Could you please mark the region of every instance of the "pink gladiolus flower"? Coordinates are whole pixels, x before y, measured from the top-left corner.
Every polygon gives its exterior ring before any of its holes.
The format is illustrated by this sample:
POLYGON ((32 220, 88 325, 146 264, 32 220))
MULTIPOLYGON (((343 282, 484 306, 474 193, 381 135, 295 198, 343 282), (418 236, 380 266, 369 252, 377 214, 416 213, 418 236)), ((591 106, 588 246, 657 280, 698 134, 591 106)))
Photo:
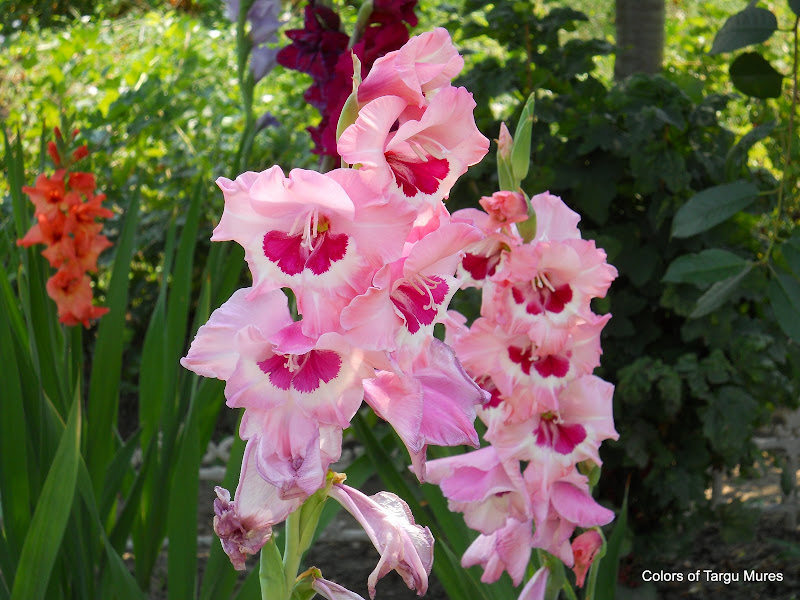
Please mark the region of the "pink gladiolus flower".
POLYGON ((329 465, 338 460, 341 454, 342 429, 334 425, 325 425, 304 416, 297 406, 288 403, 278 409, 263 411, 247 410, 242 418, 240 433, 241 438, 257 443, 257 467, 263 479, 276 487, 282 499, 299 498, 303 499, 324 486, 326 473, 329 465))
POLYGON ((433 548, 434 540, 429 529, 415 524, 412 514, 407 504, 397 496, 388 492, 381 492, 369 497, 357 490, 342 484, 335 483, 328 494, 338 501, 363 527, 381 556, 380 560, 370 575, 368 581, 369 598, 374 598, 376 582, 391 570, 396 570, 402 577, 409 589, 416 590, 418 595, 423 595, 427 591, 428 579, 433 563, 433 548))
POLYGON ((586 575, 598 552, 604 543, 601 535, 596 530, 592 529, 584 532, 575 538, 572 543, 572 549, 575 561, 573 568, 576 578, 576 586, 583 587, 586 575))
POLYGON ((396 96, 401 98, 408 104, 421 107, 426 103, 426 94, 449 85, 453 78, 457 76, 463 67, 464 61, 453 45, 449 34, 444 28, 438 28, 431 32, 426 32, 412 38, 400 49, 389 53, 375 61, 369 74, 360 85, 358 92, 359 103, 363 105, 380 96, 396 96))
POLYGON ((520 522, 527 519, 524 483, 518 469, 508 468, 500 459, 495 448, 488 446, 479 450, 461 455, 434 460, 426 463, 427 482, 440 485, 443 493, 447 497, 450 510, 464 513, 466 525, 484 534, 488 535, 505 526, 508 516, 520 522))
POLYGON ((567 469, 555 470, 538 469, 536 464, 532 463, 526 470, 524 475, 533 500, 534 521, 536 526, 532 542, 534 546, 543 548, 558 557, 570 568, 574 563, 572 549, 569 540, 576 527, 587 528, 609 524, 613 519, 614 513, 598 504, 590 495, 586 477, 581 475, 573 468, 564 474, 567 469))
POLYGON ((226 380, 225 394, 228 406, 246 408, 240 431, 241 438, 258 442, 257 464, 263 478, 279 489, 282 498, 307 496, 323 485, 327 466, 339 458, 341 450, 341 433, 360 406, 363 396, 362 379, 374 376, 374 370, 364 361, 363 352, 353 348, 337 333, 328 333, 315 340, 302 335, 301 324, 292 322, 284 292, 273 290, 249 300, 252 290, 247 288, 237 291, 225 304, 214 312, 206 325, 201 327, 182 365, 202 375, 226 380))
POLYGON ((491 583, 498 580, 504 570, 508 572, 515 586, 520 585, 530 558, 531 548, 531 520, 522 522, 509 518, 504 526, 491 534, 478 536, 463 555, 461 562, 462 566, 466 568, 480 564, 484 570, 481 581, 485 583, 491 583))
POLYGON ((386 262, 400 257, 404 242, 415 216, 412 211, 397 200, 383 199, 360 182, 359 172, 324 174, 295 168, 286 179, 278 166, 259 174, 248 172, 231 181, 221 177, 218 181, 226 200, 223 216, 211 240, 235 240, 243 247, 254 281, 251 297, 279 287, 290 287, 297 296, 299 310, 303 316, 303 333, 310 336, 339 329, 338 314, 354 296, 364 292, 374 271, 386 262), (353 192, 352 198, 342 186, 343 182, 353 192))
POLYGON ((605 251, 597 249, 593 241, 576 239, 559 242, 546 242, 509 248, 503 267, 487 290, 484 302, 484 315, 503 323, 515 330, 543 328, 552 329, 551 325, 566 328, 592 317, 590 306, 591 299, 604 297, 608 288, 617 275, 616 269, 606 263, 605 251))
POLYGON ((452 222, 467 222, 478 228, 486 234, 484 238, 472 244, 464 249, 465 255, 457 272, 460 279, 464 281, 461 287, 482 287, 485 280, 494 278, 496 273, 505 271, 503 264, 512 248, 521 244, 522 240, 512 222, 501 230, 498 222, 486 213, 477 209, 467 208, 455 212, 452 216, 452 222))
POLYGON ((431 339, 410 365, 408 373, 392 371, 378 371, 375 378, 364 380, 365 400, 378 415, 392 425, 408 449, 417 478, 424 483, 426 476, 425 464, 427 444, 447 446, 470 445, 477 448, 479 444, 478 435, 474 427, 475 406, 488 400, 488 396, 464 371, 450 347, 436 339, 431 339))
POLYGON ((361 172, 375 190, 402 194, 416 205, 446 198, 455 182, 468 168, 481 160, 488 151, 488 140, 478 130, 474 121, 473 111, 475 104, 470 93, 463 88, 448 87, 439 91, 422 113, 408 118, 403 117, 396 131, 391 130, 409 106, 404 99, 396 96, 382 96, 371 101, 361 109, 356 122, 345 130, 339 139, 338 148, 342 158, 350 164, 362 164, 361 172))
POLYGON ((244 570, 247 555, 256 554, 272 535, 272 526, 283 521, 288 515, 299 507, 300 501, 296 500, 286 501, 279 498, 276 488, 262 479, 257 472, 253 443, 249 443, 245 450, 240 478, 234 501, 230 501, 230 493, 222 487, 216 487, 217 498, 214 502, 215 515, 213 524, 215 533, 219 536, 224 550, 229 557, 235 569, 244 570))
POLYGON ((554 461, 564 465, 575 464, 584 460, 591 460, 598 465, 602 464, 598 451, 603 440, 619 438, 614 428, 612 408, 613 385, 593 375, 584 375, 568 384, 558 395, 558 409, 534 415, 527 420, 511 423, 508 418, 489 419, 489 429, 485 436, 503 457, 527 461, 554 461))
POLYGON ((394 351, 400 346, 411 343, 418 347, 432 334, 433 326, 443 319, 449 301, 460 285, 453 275, 460 260, 460 249, 480 237, 480 232, 465 224, 448 224, 427 235, 412 246, 407 256, 383 267, 376 273, 371 286, 364 294, 357 297, 342 311, 341 321, 346 337, 352 344, 366 349, 394 351))

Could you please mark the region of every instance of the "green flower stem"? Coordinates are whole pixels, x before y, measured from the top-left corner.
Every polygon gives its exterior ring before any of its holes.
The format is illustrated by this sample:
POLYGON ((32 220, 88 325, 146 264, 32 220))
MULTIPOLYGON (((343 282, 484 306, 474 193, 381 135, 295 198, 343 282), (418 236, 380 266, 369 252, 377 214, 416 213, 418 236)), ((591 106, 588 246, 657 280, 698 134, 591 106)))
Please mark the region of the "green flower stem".
POLYGON ((347 49, 351 50, 355 45, 363 36, 372 13, 374 7, 373 0, 365 0, 359 10, 353 32, 349 40, 347 49))
POLYGON ((598 551, 593 560, 588 576, 588 580, 586 584, 585 600, 594 600, 596 588, 597 579, 601 561, 607 551, 607 541, 600 527, 593 528, 600 534, 603 542, 601 547, 598 551))
POLYGON ((237 23, 237 65, 238 77, 242 98, 242 105, 245 116, 245 125, 237 152, 235 165, 238 173, 244 171, 248 163, 255 135, 255 120, 253 112, 253 102, 255 82, 248 68, 248 60, 252 47, 252 43, 246 32, 247 14, 254 0, 241 0, 237 23))
POLYGON ((569 600, 578 600, 577 596, 571 584, 566 580, 562 588, 566 595, 569 600))
POLYGON ((302 506, 289 515, 285 523, 285 544, 283 558, 283 567, 285 578, 286 593, 285 600, 290 600, 299 568, 303 552, 300 541, 301 535, 301 515, 303 507, 302 506))

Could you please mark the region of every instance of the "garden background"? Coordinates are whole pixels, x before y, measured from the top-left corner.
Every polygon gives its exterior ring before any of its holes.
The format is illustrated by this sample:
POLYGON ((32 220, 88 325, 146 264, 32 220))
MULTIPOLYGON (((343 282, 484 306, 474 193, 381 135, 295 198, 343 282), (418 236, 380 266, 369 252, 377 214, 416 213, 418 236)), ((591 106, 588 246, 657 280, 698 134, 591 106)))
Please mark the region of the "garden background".
MULTIPOLYGON (((276 64, 244 97, 236 30, 222 2, 181 0, 4 2, 0 8, 0 117, 6 137, 0 193, 0 348, 10 375, 0 405, 0 492, 2 515, 0 598, 16 597, 14 577, 32 565, 51 575, 28 584, 44 597, 139 597, 140 591, 177 598, 258 597, 256 577, 241 585, 218 547, 199 554, 195 535, 200 487, 197 470, 207 445, 235 431, 238 415, 224 407, 221 382, 200 381, 178 365, 198 327, 236 288, 250 283, 239 248, 215 249, 208 240, 224 205, 214 180, 272 166, 319 168, 307 128, 319 124, 319 112, 302 97, 311 77, 276 64), (80 129, 78 140, 90 149, 89 166, 114 213, 103 230, 114 247, 100 255, 93 292, 100 306, 122 307, 85 330, 58 326, 54 307, 35 284, 48 278, 39 250, 16 247, 33 219, 20 190, 49 168, 47 146, 55 126, 80 129), (49 498, 63 522, 59 542, 21 553, 26 536, 48 538, 54 519, 36 519, 37 500, 49 498), (54 490, 70 489, 67 503, 54 490)), ((723 547, 713 568, 732 571, 768 556, 786 576, 784 583, 741 588, 742 597, 797 598, 800 581, 796 527, 765 520, 757 503, 709 497, 715 475, 738 485, 777 471, 784 500, 796 496, 797 479, 784 454, 763 452, 752 439, 797 408, 800 395, 800 202, 797 127, 797 2, 728 0, 652 3, 666 9, 653 43, 660 66, 627 66, 657 73, 615 73, 618 11, 631 10, 625 1, 420 1, 414 33, 445 26, 464 55, 467 67, 456 82, 474 92, 478 129, 491 140, 498 137, 501 122, 516 123, 530 93, 535 97, 530 168, 522 186, 531 195, 548 189, 582 215, 581 232, 602 247, 621 274, 594 311, 614 314, 603 334, 602 377, 615 384, 614 415, 620 440, 605 443, 597 500, 619 513, 607 534, 621 563, 619 597, 687 597, 689 586, 640 585, 642 568, 700 569, 696 550, 723 547), (760 12, 735 31, 725 22, 748 7, 774 12, 776 27, 760 12)), ((368 414, 363 418, 375 431, 349 433, 352 445, 368 449, 348 472, 351 481, 366 481, 377 471, 369 456, 396 466, 394 475, 382 469, 383 485, 415 500, 457 556, 471 541, 437 489, 410 480, 393 434, 368 414)), ((467 172, 449 197, 450 210, 472 206, 499 186, 488 160, 467 172)), ((301 28, 303 2, 284 2, 278 46, 288 43, 282 31, 301 28)), ((359 3, 331 2, 348 31, 356 19, 359 3)), ((481 300, 467 292, 453 306, 472 319, 477 316, 481 300)), ((235 444, 225 487, 235 486, 242 446, 235 444)), ((491 594, 511 598, 506 577, 491 594)), ((439 566, 445 588, 457 575, 439 566)), ((731 590, 694 591, 701 598, 731 590)))

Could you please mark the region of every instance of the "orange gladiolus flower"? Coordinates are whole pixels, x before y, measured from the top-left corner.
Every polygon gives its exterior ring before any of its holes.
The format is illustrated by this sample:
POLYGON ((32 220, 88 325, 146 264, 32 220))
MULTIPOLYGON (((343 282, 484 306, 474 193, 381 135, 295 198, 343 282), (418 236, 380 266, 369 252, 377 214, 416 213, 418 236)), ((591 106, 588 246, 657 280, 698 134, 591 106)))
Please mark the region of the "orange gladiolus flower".
MULTIPOLYGON (((48 280, 46 287, 48 294, 57 304, 59 321, 70 327, 81 323, 88 328, 91 319, 96 319, 108 312, 107 308, 93 306, 91 283, 86 271, 96 272, 98 255, 112 243, 101 233, 103 225, 96 219, 112 217, 114 212, 101 206, 105 194, 95 194, 96 182, 93 174, 84 172, 67 172, 70 162, 49 177, 40 173, 34 186, 21 188, 35 205, 35 216, 37 221, 17 244, 26 247, 36 244, 43 244, 47 247, 42 253, 52 267, 59 270, 48 280)), ((52 141, 47 147, 57 167, 62 166, 61 155, 52 141)), ((73 162, 89 155, 86 146, 81 146, 72 153, 73 162)), ((56 136, 59 141, 64 141, 56 127, 56 136)))

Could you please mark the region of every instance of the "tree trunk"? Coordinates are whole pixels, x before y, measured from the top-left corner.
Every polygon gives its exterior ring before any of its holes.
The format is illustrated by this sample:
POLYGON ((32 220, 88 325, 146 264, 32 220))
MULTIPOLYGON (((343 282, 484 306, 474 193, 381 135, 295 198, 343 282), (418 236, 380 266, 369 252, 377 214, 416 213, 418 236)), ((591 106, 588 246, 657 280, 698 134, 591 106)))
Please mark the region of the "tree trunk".
POLYGON ((665 0, 616 0, 616 22, 617 46, 614 75, 616 80, 620 80, 634 73, 659 73, 662 69, 665 34, 665 0))

